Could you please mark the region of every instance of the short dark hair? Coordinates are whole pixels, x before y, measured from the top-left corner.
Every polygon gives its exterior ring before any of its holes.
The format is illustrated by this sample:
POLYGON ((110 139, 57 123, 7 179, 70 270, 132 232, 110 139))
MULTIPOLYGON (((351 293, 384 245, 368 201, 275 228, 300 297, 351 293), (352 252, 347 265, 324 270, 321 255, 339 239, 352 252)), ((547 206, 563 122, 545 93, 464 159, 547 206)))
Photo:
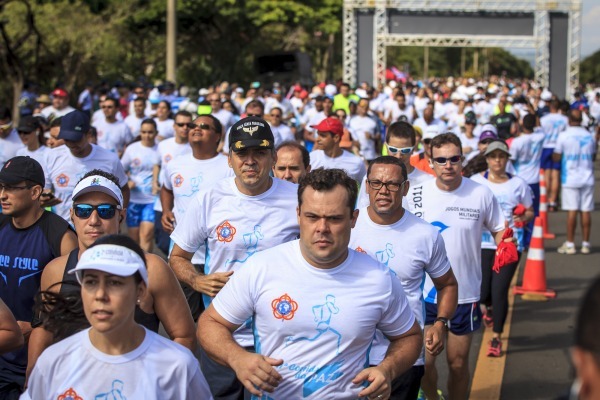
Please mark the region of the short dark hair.
POLYGON ((90 125, 90 130, 85 134, 94 138, 97 138, 97 129, 95 127, 91 126, 90 125))
POLYGON ((402 172, 402 177, 405 182, 408 178, 407 170, 405 164, 397 158, 392 156, 382 156, 378 157, 370 162, 367 171, 367 178, 370 176, 371 170, 373 166, 377 164, 388 165, 395 165, 400 167, 402 172))
POLYGON ((302 156, 302 161, 305 168, 307 168, 310 164, 310 154, 306 148, 300 144, 294 141, 289 140, 291 141, 287 141, 283 142, 276 147, 276 152, 283 148, 289 148, 296 149, 300 151, 302 156))
POLYGON ((0 106, 0 119, 7 119, 12 120, 12 112, 10 108, 5 106, 0 106))
POLYGON ((582 113, 580 110, 576 109, 570 109, 568 113, 568 118, 569 122, 574 123, 581 123, 582 121, 582 113))
POLYGON ((575 328, 575 346, 592 353, 598 365, 600 365, 600 343, 597 338, 600 327, 600 319, 599 315, 600 305, 600 278, 596 278, 588 289, 582 300, 577 316, 575 328))
POLYGON ((199 118, 201 117, 205 117, 210 118, 213 124, 213 126, 218 133, 222 134, 223 129, 220 120, 213 115, 211 114, 202 114, 195 118, 194 120, 199 118))
POLYGON ((158 104, 164 103, 167 107, 170 111, 171 109, 171 105, 169 101, 165 100, 160 100, 158 104))
POLYGON ((141 122, 140 127, 145 124, 149 124, 153 126, 156 131, 158 129, 157 126, 157 125, 155 120, 151 118, 146 118, 141 122))
POLYGON ((61 121, 62 117, 55 117, 57 118, 53 118, 50 122, 50 128, 56 127, 60 127, 61 123, 61 121))
POLYGON ((533 114, 528 114, 524 116, 523 121, 523 127, 529 131, 533 131, 535 127, 536 123, 536 116, 533 114))
POLYGON ((113 174, 109 172, 99 169, 93 169, 85 174, 78 182, 78 183, 90 176, 101 176, 111 181, 116 184, 120 189, 121 185, 118 178, 113 174))
POLYGON ((261 109, 261 113, 264 114, 264 105, 261 101, 257 100, 251 100, 245 107, 245 111, 251 108, 257 107, 261 109))
POLYGON ((386 143, 389 143, 389 138, 392 137, 403 138, 410 139, 412 145, 414 146, 416 142, 416 135, 415 130, 413 126, 407 122, 403 121, 398 121, 400 122, 395 122, 390 125, 387 132, 386 137, 386 143))
POLYGON ((462 145, 459 137, 452 133, 448 132, 435 136, 432 140, 430 146, 430 155, 433 159, 433 149, 442 147, 444 145, 448 144, 452 144, 458 147, 462 156, 462 145))
POLYGON ((143 97, 138 97, 134 99, 134 102, 141 102, 145 104, 146 103, 146 99, 143 97))
POLYGON ((338 185, 343 187, 347 192, 347 205, 350 211, 351 218, 354 210, 358 194, 358 189, 357 182, 346 174, 346 172, 340 169, 326 169, 322 167, 311 171, 305 177, 300 180, 298 190, 298 206, 301 210, 302 202, 302 197, 304 192, 307 187, 310 187, 316 191, 326 192, 332 190, 338 185))
POLYGON ((109 101, 113 103, 114 107, 117 108, 119 107, 119 103, 118 100, 112 97, 108 97, 103 101, 105 102, 109 101))
POLYGON ((174 116, 174 120, 179 116, 181 116, 188 117, 193 119, 195 117, 189 111, 185 110, 179 110, 174 116))

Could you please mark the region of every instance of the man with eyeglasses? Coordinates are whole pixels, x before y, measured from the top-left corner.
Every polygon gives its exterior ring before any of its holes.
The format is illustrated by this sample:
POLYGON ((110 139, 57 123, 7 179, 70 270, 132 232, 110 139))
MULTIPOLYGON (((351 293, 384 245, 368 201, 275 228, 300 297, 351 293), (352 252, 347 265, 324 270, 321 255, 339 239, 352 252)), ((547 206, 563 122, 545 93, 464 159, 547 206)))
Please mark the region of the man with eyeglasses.
POLYGON ((128 205, 130 190, 128 184, 128 178, 119 159, 116 154, 102 147, 89 143, 87 135, 90 129, 89 117, 78 109, 61 118, 60 132, 57 138, 65 140, 65 145, 51 150, 47 157, 47 178, 46 189, 52 189, 59 203, 55 205, 54 211, 68 221, 70 217, 70 210, 72 202, 72 194, 76 184, 85 173, 93 169, 101 169, 114 174, 119 178, 126 206, 128 205))
POLYGON ((0 106, 0 165, 2 165, 9 159, 17 155, 17 151, 25 147, 20 138, 17 131, 13 125, 12 116, 12 112, 10 108, 4 106, 0 106))
MULTIPOLYGON (((233 176, 233 172, 227 163, 227 157, 217 152, 221 137, 222 127, 219 120, 211 114, 196 117, 189 133, 189 143, 192 153, 178 156, 165 166, 163 183, 160 196, 163 212, 161 223, 165 232, 171 234, 177 223, 182 221, 192 201, 198 192, 207 190, 219 182, 233 176)), ((184 282, 180 282, 192 313, 192 317, 196 320, 204 309, 201 293, 184 282)), ((191 261, 196 271, 204 271, 206 247, 202 245, 194 254, 191 261)))
MULTIPOLYGON (((170 258, 170 264, 179 279, 202 295, 205 307, 209 305, 213 298, 227 284, 231 275, 244 268, 247 261, 260 251, 297 238, 299 229, 295 211, 297 204, 297 185, 269 176, 276 159, 273 135, 267 121, 257 117, 246 117, 234 124, 230 131, 230 148, 228 163, 236 176, 220 181, 207 190, 199 192, 190 202, 183 219, 179 220, 171 236, 174 243, 170 258), (204 271, 198 271, 191 261, 202 244, 207 246, 204 271)), ((203 354, 200 360, 202 370, 208 381, 215 399, 243 399, 243 387, 230 368, 223 367, 203 354)), ((250 320, 234 335, 237 341, 242 347, 253 348, 254 342, 250 328, 250 320)))
POLYGON ((122 156, 125 146, 134 138, 127 124, 123 121, 117 120, 116 116, 119 111, 118 106, 119 105, 117 100, 109 97, 104 100, 101 107, 106 118, 95 121, 92 125, 97 129, 98 145, 116 154, 120 157, 122 156))
MULTIPOLYGON (((34 297, 39 289, 42 272, 47 264, 56 257, 67 254, 77 246, 77 239, 67 222, 58 216, 41 208, 40 199, 45 181, 44 171, 39 163, 30 157, 18 156, 7 161, 0 172, 0 203, 3 211, 0 217, 0 289, 0 298, 5 302, 16 318, 27 343, 32 329, 31 325, 33 314, 34 297)), ((24 386, 27 363, 27 344, 23 348, 0 356, 0 399, 17 399, 24 386)))
MULTIPOLYGON (((385 145, 389 155, 398 159, 406 166, 407 178, 410 184, 407 194, 403 198, 403 207, 418 217, 422 216, 421 208, 422 206, 422 185, 425 181, 433 179, 432 176, 414 167, 410 162, 416 143, 416 136, 415 129, 408 123, 403 121, 391 124, 386 134, 386 141, 385 145)), ((367 188, 366 178, 362 180, 357 206, 361 208, 367 207, 370 203, 368 192, 363 188, 367 188)))
POLYGON ((272 107, 269 114, 270 119, 269 123, 275 139, 275 146, 277 146, 283 142, 295 140, 295 136, 290 127, 283 122, 283 112, 281 108, 277 107, 272 107))
MULTIPOLYGON (((438 311, 435 319, 443 323, 434 323, 428 331, 424 341, 427 352, 436 355, 443 351, 446 333, 443 322, 451 320, 456 308, 458 293, 458 286, 447 257, 443 238, 437 228, 427 223, 404 209, 402 204, 409 191, 410 184, 405 163, 401 159, 391 156, 383 156, 376 159, 370 163, 367 174, 366 189, 360 189, 368 194, 369 206, 360 209, 356 225, 352 231, 349 247, 358 251, 363 251, 390 268, 400 280, 412 310, 422 329, 425 319, 422 285, 426 274, 430 276, 438 293, 438 311)), ((425 356, 422 352, 419 358, 412 368, 393 381, 391 399, 415 400, 418 394, 421 380, 424 373, 425 356)), ((370 352, 369 361, 371 365, 378 365, 385 356, 389 342, 378 330, 370 352)))
POLYGON ((359 157, 351 153, 340 148, 340 142, 343 136, 343 131, 344 127, 339 119, 333 117, 329 117, 324 119, 317 125, 312 126, 317 132, 316 144, 318 149, 311 152, 311 165, 313 169, 321 167, 328 168, 337 168, 345 170, 347 174, 358 182, 361 182, 366 173, 366 168, 363 160, 359 157))
MULTIPOLYGON (((481 312, 479 304, 481 287, 481 240, 483 228, 487 228, 492 234, 497 244, 501 242, 505 227, 505 219, 499 204, 492 192, 486 187, 462 177, 462 145, 459 138, 450 132, 434 137, 430 145, 431 157, 431 165, 437 178, 423 183, 422 218, 438 228, 446 244, 446 251, 460 289, 457 308, 453 318, 449 321, 439 321, 438 293, 431 279, 426 279, 423 292, 426 304, 425 336, 434 324, 443 324, 448 332, 446 351, 449 373, 448 382, 449 398, 454 399, 466 399, 468 394, 469 376, 468 357, 473 334, 481 325, 481 312)), ((437 354, 426 353, 425 375, 421 386, 428 399, 437 399, 437 373, 435 362, 437 354)))

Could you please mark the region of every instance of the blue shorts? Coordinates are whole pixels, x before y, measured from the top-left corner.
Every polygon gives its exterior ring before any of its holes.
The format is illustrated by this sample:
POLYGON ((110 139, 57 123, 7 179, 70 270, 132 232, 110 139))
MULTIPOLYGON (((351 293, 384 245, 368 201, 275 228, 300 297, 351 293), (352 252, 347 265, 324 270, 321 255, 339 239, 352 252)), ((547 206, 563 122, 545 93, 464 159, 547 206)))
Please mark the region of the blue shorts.
POLYGON ((154 225, 155 221, 154 203, 142 204, 130 203, 127 209, 127 215, 126 222, 128 227, 133 228, 139 227, 141 222, 148 222, 154 225))
POLYGON ((541 163, 541 169, 548 170, 560 170, 561 168, 561 164, 560 162, 556 162, 552 160, 552 155, 555 149, 551 148, 543 148, 542 152, 541 163))
MULTIPOLYGON (((450 324, 451 325, 450 332, 456 335, 465 335, 473 332, 479 329, 481 325, 482 315, 480 308, 480 301, 474 303, 458 304, 454 315, 450 324)), ((437 304, 425 302, 426 314, 425 325, 432 325, 437 317, 437 304)))

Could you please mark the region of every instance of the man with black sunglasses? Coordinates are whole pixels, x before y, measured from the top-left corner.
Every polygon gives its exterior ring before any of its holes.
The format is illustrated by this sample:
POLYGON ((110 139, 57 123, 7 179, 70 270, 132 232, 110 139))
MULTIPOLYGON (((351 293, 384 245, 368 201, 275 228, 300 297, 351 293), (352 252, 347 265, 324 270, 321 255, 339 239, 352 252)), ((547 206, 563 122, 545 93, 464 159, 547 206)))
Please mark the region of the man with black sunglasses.
MULTIPOLYGON (((360 208, 358 219, 352 232, 349 247, 358 251, 363 251, 388 267, 400 278, 410 306, 421 328, 423 328, 425 319, 424 306, 421 286, 426 272, 430 276, 438 292, 439 304, 436 319, 448 321, 453 315, 457 304, 458 286, 447 257, 444 241, 437 229, 404 209, 403 204, 410 187, 405 161, 391 156, 383 156, 376 159, 370 163, 367 174, 366 189, 360 189, 366 192, 369 200, 367 207, 360 208)), ((416 400, 424 370, 425 356, 422 352, 416 363, 407 371, 392 382, 391 400, 416 400)), ((429 329, 425 338, 425 349, 428 353, 436 355, 443 351, 446 333, 443 324, 437 323, 429 329)), ((370 352, 369 361, 371 365, 378 365, 383 359, 390 343, 378 330, 370 352)), ((393 123, 390 129, 395 129, 393 123)))
MULTIPOLYGON (((2 209, 0 216, 0 297, 8 306, 16 318, 27 343, 32 329, 31 325, 33 314, 34 297, 39 289, 42 272, 48 263, 55 258, 67 254, 77 246, 77 239, 67 222, 58 216, 41 208, 40 199, 45 181, 44 173, 40 164, 31 157, 17 156, 7 161, 0 173, 0 201, 2 209)), ((0 356, 0 399, 17 399, 24 385, 27 362, 27 344, 25 347, 0 356)))
MULTIPOLYGON (((449 373, 448 383, 449 397, 453 399, 466 399, 469 383, 468 355, 474 331, 480 328, 482 315, 479 304, 481 287, 481 239, 484 226, 492 233, 497 243, 501 242, 505 227, 505 219, 501 208, 491 190, 468 179, 462 177, 462 145, 460 139, 452 133, 444 133, 433 138, 430 145, 431 156, 430 162, 437 178, 423 183, 422 218, 437 228, 445 241, 447 254, 460 289, 456 311, 451 320, 438 318, 440 297, 431 279, 426 278, 423 294, 426 304, 425 337, 433 325, 441 324, 448 332, 446 349, 449 373)), ((437 374, 435 362, 437 354, 426 353, 425 375, 421 386, 428 398, 437 398, 437 374)))

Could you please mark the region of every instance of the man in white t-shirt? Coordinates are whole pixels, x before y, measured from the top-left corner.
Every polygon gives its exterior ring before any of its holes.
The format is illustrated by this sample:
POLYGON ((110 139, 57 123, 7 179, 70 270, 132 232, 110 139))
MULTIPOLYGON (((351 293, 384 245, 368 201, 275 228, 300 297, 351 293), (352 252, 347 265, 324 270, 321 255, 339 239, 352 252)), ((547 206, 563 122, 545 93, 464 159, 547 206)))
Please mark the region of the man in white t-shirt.
MULTIPOLYGON (((350 248, 365 252, 391 269, 399 277, 411 308, 422 329, 425 319, 423 293, 422 288, 426 273, 430 276, 438 293, 438 312, 435 323, 429 329, 425 338, 425 348, 430 354, 438 355, 444 348, 446 334, 445 323, 451 319, 456 308, 458 292, 458 286, 447 257, 444 241, 438 229, 405 210, 402 205, 404 198, 409 191, 409 182, 404 162, 396 157, 384 156, 376 159, 368 166, 368 177, 366 191, 371 204, 361 210, 350 240, 350 248)), ((392 385, 392 399, 417 399, 421 380, 424 373, 425 356, 423 352, 411 369, 396 379, 392 385)), ((379 364, 387 350, 388 342, 378 331, 371 352, 369 362, 373 365, 379 364)))
POLYGON ((212 115, 216 117, 220 121, 223 128, 223 136, 228 131, 235 121, 233 113, 229 111, 222 108, 222 104, 220 94, 214 92, 207 96, 207 101, 209 101, 212 109, 212 115))
MULTIPOLYGON (((416 168, 410 163, 410 159, 414 151, 416 140, 416 135, 414 127, 405 121, 392 123, 389 127, 386 134, 386 148, 389 155, 398 159, 405 165, 407 172, 410 185, 407 195, 403 197, 403 207, 418 217, 423 216, 420 209, 422 201, 422 183, 433 178, 433 176, 416 168)), ((357 206, 359 208, 367 207, 370 203, 366 189, 366 175, 361 183, 357 206)))
MULTIPOLYGON (((183 221, 190 204, 199 191, 204 191, 234 174, 227 164, 227 157, 217 152, 221 137, 222 127, 219 120, 211 114, 206 114, 195 119, 193 123, 194 127, 189 133, 188 137, 191 153, 178 156, 165 166, 163 183, 160 197, 163 211, 162 224, 165 231, 172 232, 177 222, 183 221)), ((201 294, 182 281, 182 287, 195 321, 204 309, 201 294)), ((197 271, 204 271, 206 247, 202 245, 200 249, 195 252, 191 261, 197 271)))
POLYGON ((282 143, 276 148, 277 158, 275 165, 273 167, 273 175, 277 178, 289 181, 297 184, 311 169, 310 160, 310 154, 306 149, 306 148, 295 141, 288 141, 282 143))
POLYGON ((418 118, 414 121, 413 125, 420 127, 424 134, 433 128, 438 134, 446 132, 447 127, 446 123, 442 120, 434 117, 434 112, 435 102, 429 101, 426 106, 423 112, 423 117, 418 118))
POLYGON ((49 106, 41 110, 41 114, 49 121, 56 118, 61 117, 75 110, 73 107, 69 106, 69 95, 67 91, 61 88, 57 88, 51 93, 52 99, 52 104, 49 106))
POLYGON ((79 110, 75 110, 61 118, 61 127, 58 139, 64 139, 65 145, 48 151, 47 162, 46 190, 52 188, 59 203, 55 205, 54 211, 66 220, 70 221, 70 211, 72 204, 72 193, 78 181, 90 170, 99 169, 114 174, 119 180, 124 200, 124 207, 128 206, 130 194, 128 183, 128 178, 117 155, 101 147, 89 143, 86 135, 90 129, 90 121, 87 114, 79 110))
POLYGON ((97 130, 97 135, 98 145, 116 154, 120 157, 122 156, 125 146, 134 138, 129 128, 125 122, 117 120, 116 117, 118 110, 118 101, 115 99, 110 97, 105 99, 101 106, 105 117, 104 120, 100 119, 94 123, 94 126, 97 130))
POLYGON ((311 152, 311 165, 313 169, 321 167, 328 168, 337 168, 345 170, 347 174, 358 182, 361 182, 366 173, 366 168, 363 160, 352 153, 344 150, 340 148, 340 142, 342 138, 344 127, 339 119, 332 117, 328 117, 323 120, 317 125, 312 126, 317 132, 316 144, 319 150, 315 150, 311 152))
POLYGON ((360 145, 360 154, 367 162, 376 158, 377 156, 377 141, 379 137, 377 125, 376 121, 367 114, 369 103, 367 99, 361 99, 357 106, 357 115, 350 118, 349 125, 349 130, 352 135, 354 140, 358 141, 360 145))
POLYGON ((591 133, 581 126, 582 114, 581 110, 571 109, 569 113, 569 127, 559 135, 553 154, 554 162, 561 162, 561 191, 562 209, 568 211, 567 230, 567 240, 557 251, 563 254, 576 254, 574 239, 577 222, 577 215, 581 213, 582 234, 583 238, 581 250, 582 254, 590 254, 591 213, 594 209, 594 155, 596 151, 596 143, 591 133))
POLYGON ((548 205, 550 211, 555 211, 557 207, 556 203, 558 196, 558 192, 560 184, 560 173, 561 167, 560 163, 553 160, 554 149, 557 141, 562 132, 566 130, 568 126, 568 118, 560 112, 560 100, 554 100, 549 103, 550 112, 544 116, 540 118, 540 124, 545 133, 546 137, 544 142, 541 163, 541 167, 545 173, 545 180, 548 191, 548 205))
POLYGON ((16 156, 18 150, 25 148, 13 123, 12 118, 12 112, 9 107, 0 106, 0 167, 5 164, 3 163, 16 156))
MULTIPOLYGON (((456 134, 446 133, 435 137, 431 143, 431 164, 437 178, 423 183, 422 218, 438 228, 444 239, 447 253, 459 286, 458 305, 454 316, 448 325, 447 358, 449 373, 448 383, 449 397, 453 399, 466 399, 468 394, 469 376, 468 357, 473 334, 481 325, 481 312, 479 304, 481 285, 481 239, 484 226, 491 232, 497 244, 501 241, 505 225, 505 220, 501 207, 491 191, 484 186, 462 177, 462 145, 456 134)), ((426 353, 425 375, 421 386, 428 398, 437 398, 437 373, 435 364, 436 356, 426 353)), ((436 290, 431 280, 427 278, 424 288, 426 306, 425 335, 438 316, 436 290)))
POLYGON ((282 122, 283 116, 283 110, 279 107, 272 107, 269 112, 270 122, 271 129, 273 132, 275 140, 275 146, 277 146, 283 142, 287 141, 291 141, 295 140, 295 136, 291 129, 287 124, 282 122))
MULTIPOLYGON (((236 176, 221 181, 204 191, 200 191, 191 201, 183 219, 179 220, 171 236, 174 243, 170 259, 170 264, 178 278, 203 296, 205 307, 209 304, 214 296, 227 284, 231 276, 248 267, 247 263, 260 251, 297 238, 299 230, 295 214, 297 185, 269 176, 276 158, 273 135, 267 122, 260 117, 247 117, 234 124, 229 133, 230 148, 228 162, 236 176), (203 244, 207 245, 204 271, 197 271, 191 261, 194 254, 203 244)), ((217 364, 208 357, 204 355, 201 359, 201 366, 209 381, 215 398, 238 398, 243 395, 243 386, 236 378, 234 372, 217 364)), ((235 335, 237 342, 244 347, 252 348, 255 343, 250 330, 251 320, 247 322, 235 335)))
POLYGON ((133 113, 127 116, 124 121, 128 127, 131 133, 134 138, 138 136, 141 126, 142 121, 146 118, 145 109, 146 105, 146 101, 144 97, 138 97, 132 101, 133 105, 133 113))
POLYGON ((406 104, 406 99, 404 94, 401 90, 397 90, 394 101, 390 102, 389 107, 385 111, 384 119, 387 125, 397 121, 400 116, 405 116, 408 122, 412 124, 415 114, 414 107, 406 104))
POLYGON ((298 191, 297 219, 300 226, 300 239, 259 253, 249 264, 236 273, 199 320, 198 336, 202 347, 216 360, 232 367, 247 389, 255 396, 274 399, 317 399, 352 398, 389 399, 392 380, 410 368, 418 357, 422 347, 421 332, 398 280, 387 267, 368 256, 348 248, 351 231, 359 212, 353 208, 358 190, 355 183, 341 169, 320 169, 311 171, 301 182, 298 191), (249 353, 232 340, 231 332, 243 323, 252 316, 257 354, 249 353), (376 329, 380 329, 391 342, 385 358, 377 366, 367 367, 369 350, 376 329))

